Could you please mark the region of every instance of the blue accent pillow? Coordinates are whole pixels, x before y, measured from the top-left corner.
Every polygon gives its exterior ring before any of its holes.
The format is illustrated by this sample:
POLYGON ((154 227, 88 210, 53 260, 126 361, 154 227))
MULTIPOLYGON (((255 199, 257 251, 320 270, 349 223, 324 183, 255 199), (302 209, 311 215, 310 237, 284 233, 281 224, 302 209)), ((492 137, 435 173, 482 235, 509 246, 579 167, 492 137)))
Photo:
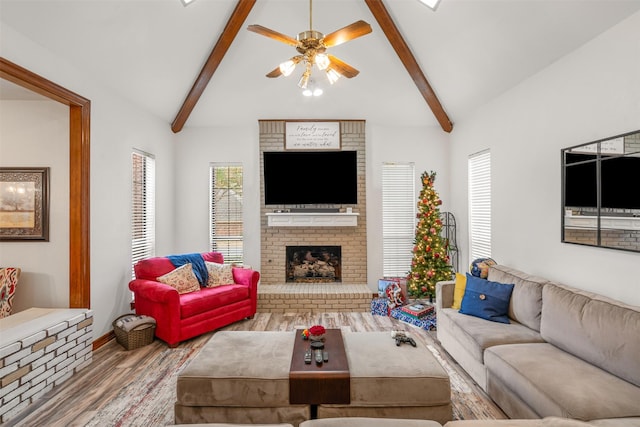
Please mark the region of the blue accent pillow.
POLYGON ((508 311, 511 295, 515 284, 504 284, 483 279, 471 275, 467 273, 467 283, 459 312, 465 314, 474 316, 488 320, 503 323, 510 323, 508 316, 508 311))

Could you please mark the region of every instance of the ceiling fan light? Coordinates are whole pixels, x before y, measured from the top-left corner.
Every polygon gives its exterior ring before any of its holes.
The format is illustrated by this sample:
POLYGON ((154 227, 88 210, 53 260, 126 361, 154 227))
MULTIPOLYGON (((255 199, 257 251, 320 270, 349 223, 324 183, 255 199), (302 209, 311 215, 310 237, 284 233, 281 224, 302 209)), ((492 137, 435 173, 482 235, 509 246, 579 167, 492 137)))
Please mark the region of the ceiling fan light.
POLYGON ((309 97, 313 95, 313 91, 311 89, 307 88, 308 89, 304 89, 302 93, 303 95, 304 96, 309 97))
POLYGON ((298 86, 303 89, 307 89, 307 88, 309 81, 310 76, 309 73, 305 72, 300 79, 298 83, 298 86))
POLYGON ((296 63, 292 60, 287 60, 279 65, 280 70, 285 77, 289 76, 294 70, 296 66, 296 63))
POLYGON ((327 77, 330 83, 330 84, 334 84, 341 76, 342 75, 333 69, 329 68, 327 68, 326 71, 327 77))
POLYGON ((315 88, 313 91, 313 96, 321 96, 323 94, 323 90, 320 88, 315 88))
POLYGON ((320 70, 324 70, 329 66, 330 62, 330 61, 328 57, 325 53, 320 53, 315 55, 315 63, 320 70))

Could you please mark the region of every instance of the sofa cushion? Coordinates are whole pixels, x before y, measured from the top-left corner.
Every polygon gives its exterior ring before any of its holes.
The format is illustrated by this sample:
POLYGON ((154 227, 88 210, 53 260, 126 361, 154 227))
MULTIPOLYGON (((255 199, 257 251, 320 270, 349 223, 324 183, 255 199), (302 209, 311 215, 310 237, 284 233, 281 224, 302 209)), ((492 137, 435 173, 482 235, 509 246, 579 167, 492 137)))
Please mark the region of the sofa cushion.
POLYGON ((531 343, 527 344, 514 344, 491 347, 486 350, 484 358, 488 374, 489 385, 494 377, 502 384, 506 384, 509 391, 527 403, 529 407, 542 416, 563 416, 584 420, 619 417, 631 417, 640 415, 640 388, 611 374, 548 343, 531 343))
POLYGON ((455 281, 453 297, 453 302, 451 308, 459 310, 461 307, 461 303, 465 292, 466 286, 466 275, 456 272, 455 277, 455 281))
POLYGON ((192 264, 187 263, 164 275, 157 278, 158 282, 166 284, 176 289, 180 295, 200 290, 200 286, 198 280, 194 274, 192 268, 192 264))
POLYGON ((549 280, 528 274, 512 268, 501 265, 490 266, 488 280, 504 283, 510 283, 514 284, 514 288, 509 306, 509 317, 537 331, 540 331, 540 322, 542 307, 542 288, 549 280))
POLYGON ((208 312, 218 308, 226 306, 232 308, 233 303, 249 299, 249 289, 247 286, 233 284, 235 285, 224 285, 212 288, 200 288, 200 291, 181 295, 180 300, 180 315, 182 319, 194 316, 198 314, 208 312))
POLYGON ((461 304, 460 313, 474 316, 496 322, 505 323, 509 323, 508 313, 509 303, 514 285, 495 282, 478 278, 467 273, 465 292, 461 304))
POLYGON ((505 419, 495 420, 491 419, 487 420, 465 420, 451 421, 446 423, 444 427, 590 427, 592 424, 581 421, 560 417, 546 417, 542 419, 505 419))
POLYGON ((208 280, 206 286, 209 287, 214 287, 222 285, 234 283, 234 280, 232 270, 232 266, 218 263, 210 262, 205 262, 206 267, 208 272, 208 280))
POLYGON ((463 347, 478 361, 483 362, 483 358, 484 350, 490 347, 503 344, 520 343, 543 342, 542 338, 538 332, 531 329, 514 321, 509 324, 505 324, 496 322, 490 322, 483 319, 462 314, 455 310, 450 308, 445 308, 438 311, 438 329, 445 328, 448 330, 450 335, 454 336, 461 342, 463 347))
POLYGON ((640 317, 640 308, 624 304, 596 294, 556 284, 549 284, 543 288, 543 303, 541 327, 541 336, 548 342, 572 354, 640 387, 640 317))
POLYGON ((388 418, 353 417, 338 417, 334 418, 314 419, 302 422, 299 427, 442 427, 442 425, 436 421, 428 420, 388 418))

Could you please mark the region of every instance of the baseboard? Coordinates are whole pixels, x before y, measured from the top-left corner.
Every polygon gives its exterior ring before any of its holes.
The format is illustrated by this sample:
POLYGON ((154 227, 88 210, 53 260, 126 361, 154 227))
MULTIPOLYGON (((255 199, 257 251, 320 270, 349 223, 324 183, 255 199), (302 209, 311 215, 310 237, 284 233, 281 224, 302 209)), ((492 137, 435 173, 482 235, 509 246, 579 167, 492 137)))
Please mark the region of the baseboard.
POLYGON ((100 337, 94 341, 93 342, 93 346, 92 350, 95 351, 112 340, 115 339, 115 334, 113 330, 112 330, 100 337))

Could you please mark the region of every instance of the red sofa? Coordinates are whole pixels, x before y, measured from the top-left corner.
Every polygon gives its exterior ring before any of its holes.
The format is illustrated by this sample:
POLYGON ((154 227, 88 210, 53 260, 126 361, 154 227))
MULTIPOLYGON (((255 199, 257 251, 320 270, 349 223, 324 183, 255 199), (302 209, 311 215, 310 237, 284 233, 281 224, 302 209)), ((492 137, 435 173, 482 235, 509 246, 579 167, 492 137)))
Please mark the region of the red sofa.
MULTIPOLYGON (((136 278, 129 283, 130 290, 134 292, 136 314, 151 316, 157 321, 155 335, 172 347, 176 347, 180 342, 217 329, 246 318, 252 318, 256 312, 257 302, 257 288, 260 275, 254 270, 234 267, 232 270, 235 283, 216 287, 202 287, 197 291, 180 295, 174 287, 156 281, 156 278, 170 272, 176 268, 167 257, 155 257, 139 261, 134 266, 136 278)), ((204 260, 223 264, 223 255, 218 252, 201 253, 204 260)))

